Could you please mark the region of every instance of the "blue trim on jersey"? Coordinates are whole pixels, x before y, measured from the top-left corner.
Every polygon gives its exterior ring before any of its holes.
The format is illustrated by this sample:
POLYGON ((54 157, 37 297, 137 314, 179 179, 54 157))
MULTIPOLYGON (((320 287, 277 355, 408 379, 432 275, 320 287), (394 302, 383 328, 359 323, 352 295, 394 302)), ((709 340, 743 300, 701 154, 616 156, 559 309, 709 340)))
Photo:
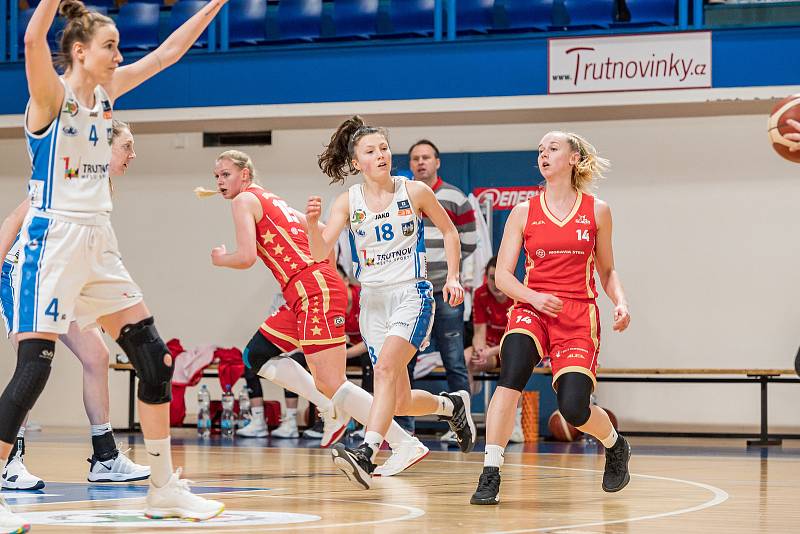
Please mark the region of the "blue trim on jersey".
POLYGON ((421 302, 420 311, 415 321, 412 331, 411 339, 409 341, 414 347, 419 348, 423 342, 428 332, 433 316, 433 307, 432 286, 430 282, 426 280, 420 281, 415 284, 416 289, 421 302))
POLYGON ((422 278, 423 276, 421 272, 422 268, 420 260, 420 255, 426 252, 424 237, 424 223, 422 218, 418 217, 417 220, 417 238, 415 260, 415 278, 422 278))
POLYGON ((361 271, 361 264, 359 259, 357 247, 355 241, 355 237, 351 228, 348 232, 349 241, 351 250, 351 260, 353 264, 354 270, 354 276, 358 281, 361 271))
POLYGON ((15 265, 8 261, 3 261, 2 268, 2 274, 0 274, 0 306, 6 325, 7 332, 13 331, 14 317, 14 299, 12 281, 12 277, 15 265))
POLYGON ((57 140, 57 136, 60 122, 61 112, 59 112, 52 125, 50 131, 41 137, 35 137, 26 131, 26 135, 32 160, 33 169, 32 171, 31 180, 37 180, 43 182, 43 187, 41 197, 41 203, 35 207, 45 211, 51 206, 54 175, 54 160, 56 152, 57 140))
POLYGON ((25 245, 24 262, 21 267, 20 276, 19 319, 18 332, 35 332, 38 320, 38 296, 39 278, 41 271, 41 267, 47 236, 49 232, 50 219, 34 216, 29 223, 27 231, 28 241, 25 245), (39 244, 32 250, 29 244, 35 240, 39 244))

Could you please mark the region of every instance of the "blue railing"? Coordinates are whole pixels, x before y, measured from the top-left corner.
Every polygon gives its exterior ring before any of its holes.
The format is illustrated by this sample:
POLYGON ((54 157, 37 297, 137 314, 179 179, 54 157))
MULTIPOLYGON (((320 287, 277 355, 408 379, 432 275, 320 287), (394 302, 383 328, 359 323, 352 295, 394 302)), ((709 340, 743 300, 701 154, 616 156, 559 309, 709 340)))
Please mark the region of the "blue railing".
MULTIPOLYGON (((517 35, 530 35, 549 36, 557 32, 559 35, 579 33, 624 33, 633 28, 637 31, 682 31, 705 28, 704 19, 704 0, 677 0, 677 12, 673 25, 656 25, 644 27, 640 25, 627 25, 623 23, 610 24, 607 28, 602 29, 576 30, 570 27, 562 28, 557 24, 535 33, 518 32, 517 35)), ((409 42, 424 40, 443 41, 452 41, 463 38, 459 34, 457 0, 434 0, 433 24, 432 33, 428 32, 426 37, 391 36, 405 39, 409 42)), ((0 0, 0 19, 8 22, 0 25, 0 62, 18 61, 23 52, 20 48, 19 15, 17 0, 0 0)), ((228 51, 235 47, 231 45, 231 20, 230 5, 227 4, 209 30, 207 43, 203 51, 212 53, 228 51)), ((265 39, 260 45, 271 46, 282 43, 280 39, 274 40, 265 39)), ((164 27, 169 10, 161 11, 160 26, 164 27)), ((336 3, 326 0, 325 4, 329 16, 336 3)), ((387 37, 379 32, 372 37, 387 37)), ((385 7, 390 4, 382 0, 381 4, 385 7)), ((555 5, 561 4, 561 0, 556 0, 555 5)), ((321 41, 327 42, 323 34, 321 41)), ((365 39, 353 39, 361 42, 365 39)), ((110 16, 115 17, 115 10, 110 16)), ((87 4, 91 4, 91 0, 87 0, 87 4)))

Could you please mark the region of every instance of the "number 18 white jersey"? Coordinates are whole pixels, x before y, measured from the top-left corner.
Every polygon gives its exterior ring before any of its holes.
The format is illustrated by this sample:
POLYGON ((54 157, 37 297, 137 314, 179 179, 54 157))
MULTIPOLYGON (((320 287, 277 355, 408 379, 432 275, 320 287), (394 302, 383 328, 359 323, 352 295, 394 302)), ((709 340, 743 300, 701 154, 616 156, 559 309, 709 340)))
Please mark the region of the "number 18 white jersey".
POLYGON ((29 194, 33 208, 46 212, 60 213, 73 216, 77 214, 110 212, 112 208, 109 181, 109 165, 111 157, 112 125, 112 110, 110 98, 99 84, 94 91, 95 106, 90 110, 80 104, 69 86, 63 79, 58 78, 64 87, 64 98, 59 113, 43 133, 34 133, 25 128, 26 139, 33 172, 29 184, 29 194))
POLYGON ((392 177, 395 188, 394 197, 385 210, 373 213, 367 206, 364 196, 362 183, 349 188, 350 229, 350 241, 355 276, 363 286, 368 287, 425 279, 427 275, 423 220, 414 212, 406 187, 406 179, 401 177, 392 177))

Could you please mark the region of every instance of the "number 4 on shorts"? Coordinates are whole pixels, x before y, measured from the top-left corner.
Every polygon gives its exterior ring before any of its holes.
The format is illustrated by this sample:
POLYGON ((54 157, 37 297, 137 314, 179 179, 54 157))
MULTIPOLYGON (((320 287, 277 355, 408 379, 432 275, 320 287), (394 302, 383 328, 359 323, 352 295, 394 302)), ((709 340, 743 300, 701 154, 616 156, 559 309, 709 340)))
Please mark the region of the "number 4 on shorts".
POLYGON ((53 317, 53 320, 57 322, 59 314, 58 309, 58 298, 53 298, 45 311, 45 315, 53 317))

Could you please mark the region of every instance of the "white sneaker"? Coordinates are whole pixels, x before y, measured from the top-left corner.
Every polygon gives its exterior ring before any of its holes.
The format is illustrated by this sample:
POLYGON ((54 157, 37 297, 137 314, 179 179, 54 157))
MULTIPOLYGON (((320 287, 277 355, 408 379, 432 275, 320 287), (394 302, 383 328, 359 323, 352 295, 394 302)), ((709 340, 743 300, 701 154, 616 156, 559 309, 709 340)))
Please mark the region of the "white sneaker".
POLYGON ((23 462, 23 457, 17 454, 4 468, 2 474, 2 489, 15 490, 35 490, 42 489, 45 485, 44 481, 29 472, 23 462))
POLYGON ((341 440, 344 435, 350 420, 349 414, 343 413, 336 413, 337 409, 331 404, 329 411, 320 412, 323 419, 323 434, 320 445, 323 448, 327 448, 341 440))
POLYGON ((0 498, 0 532, 12 534, 21 534, 30 531, 30 523, 22 517, 13 513, 4 499, 0 498))
POLYGON ((458 446, 458 441, 456 435, 452 430, 448 430, 447 432, 440 437, 440 442, 445 443, 449 446, 458 446))
POLYGON ((268 430, 265 422, 262 418, 258 423, 254 418, 248 425, 235 431, 237 436, 245 438, 263 438, 268 436, 268 430))
POLYGON ((272 437, 284 439, 295 438, 299 438, 299 432, 295 418, 287 418, 283 419, 279 427, 270 433, 272 437))
POLYGON ((392 454, 383 465, 377 467, 372 476, 382 476, 386 477, 395 475, 409 468, 419 462, 429 454, 429 449, 417 438, 401 442, 396 446, 392 446, 392 454))
POLYGON ((167 484, 160 488, 153 487, 152 480, 146 499, 145 516, 152 519, 177 518, 192 520, 206 520, 217 516, 222 513, 225 507, 223 503, 192 494, 188 487, 191 481, 179 478, 183 469, 179 468, 170 478, 167 484))
POLYGON ((147 479, 150 475, 150 467, 137 464, 128 458, 126 454, 130 449, 118 452, 116 458, 105 461, 98 460, 94 455, 89 459, 86 460, 90 462, 90 470, 87 479, 91 482, 129 482, 147 479))
POLYGON ((522 428, 522 410, 519 406, 516 411, 515 419, 515 423, 510 437, 508 442, 515 443, 523 443, 525 440, 524 434, 522 428))

